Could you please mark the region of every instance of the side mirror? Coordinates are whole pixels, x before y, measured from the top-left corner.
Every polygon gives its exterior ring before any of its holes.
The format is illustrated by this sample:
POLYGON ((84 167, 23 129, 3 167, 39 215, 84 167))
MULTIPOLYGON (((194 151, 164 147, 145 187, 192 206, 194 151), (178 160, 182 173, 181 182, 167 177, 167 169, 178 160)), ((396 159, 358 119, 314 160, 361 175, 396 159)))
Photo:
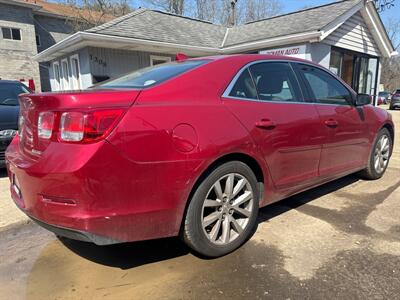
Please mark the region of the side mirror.
POLYGON ((370 95, 366 94, 358 94, 356 100, 356 106, 362 106, 367 105, 372 103, 372 97, 370 95))

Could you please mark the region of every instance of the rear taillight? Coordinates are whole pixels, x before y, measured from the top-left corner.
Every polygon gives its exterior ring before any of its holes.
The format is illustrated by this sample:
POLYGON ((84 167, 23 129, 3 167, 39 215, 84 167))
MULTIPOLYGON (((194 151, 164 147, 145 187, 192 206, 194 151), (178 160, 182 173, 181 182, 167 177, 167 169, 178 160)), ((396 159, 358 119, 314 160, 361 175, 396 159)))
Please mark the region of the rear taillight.
POLYGON ((60 139, 64 141, 77 142, 83 140, 84 135, 84 131, 85 115, 80 112, 66 112, 61 115, 60 130, 60 139))
POLYGON ((68 112, 62 113, 60 123, 60 133, 59 137, 61 141, 70 142, 81 142, 85 143, 92 142, 99 140, 106 136, 115 126, 125 110, 121 109, 111 109, 109 110, 104 110, 85 112, 68 112))
POLYGON ((39 138, 45 139, 49 139, 51 138, 54 126, 55 114, 54 112, 42 112, 39 114, 38 123, 38 134, 39 138))

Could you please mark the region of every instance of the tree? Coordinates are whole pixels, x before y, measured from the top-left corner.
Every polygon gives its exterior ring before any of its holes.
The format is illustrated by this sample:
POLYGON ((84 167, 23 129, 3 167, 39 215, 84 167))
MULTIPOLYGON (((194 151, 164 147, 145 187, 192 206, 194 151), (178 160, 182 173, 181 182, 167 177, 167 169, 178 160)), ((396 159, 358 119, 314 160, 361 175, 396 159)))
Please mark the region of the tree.
MULTIPOLYGON (((382 59, 382 70, 381 81, 384 85, 387 90, 391 91, 400 87, 400 72, 399 74, 400 66, 400 59, 399 55, 394 57, 382 59)), ((400 18, 395 18, 391 17, 393 18, 389 18, 385 25, 388 35, 396 51, 400 51, 400 18)))
POLYGON ((386 26, 385 26, 389 37, 392 42, 393 45, 395 50, 398 50, 400 47, 400 18, 398 18, 390 17, 386 23, 386 26))
POLYGON ((194 16, 200 19, 226 25, 237 25, 270 17, 278 14, 282 11, 282 6, 278 0, 194 0, 195 5, 194 9, 195 11, 194 16))
POLYGON ((239 11, 238 20, 239 23, 256 21, 277 15, 282 11, 282 7, 281 3, 275 0, 247 0, 240 3, 238 7, 239 11))
POLYGON ((72 26, 75 31, 84 30, 102 24, 111 20, 116 17, 124 15, 132 11, 131 7, 129 5, 127 0, 63 0, 64 4, 69 7, 71 12, 71 16, 68 21, 72 26))
POLYGON ((375 1, 375 5, 378 12, 380 13, 388 9, 390 9, 394 7, 394 4, 395 0, 373 0, 375 1))
POLYGON ((219 6, 219 2, 221 1, 215 0, 198 0, 194 2, 196 3, 195 4, 196 14, 195 12, 196 18, 207 21, 212 22, 217 22, 220 20, 217 20, 219 13, 220 8, 219 6))
POLYGON ((159 9, 172 13, 179 15, 183 15, 184 14, 185 4, 185 0, 144 0, 144 2, 146 2, 151 5, 159 9))

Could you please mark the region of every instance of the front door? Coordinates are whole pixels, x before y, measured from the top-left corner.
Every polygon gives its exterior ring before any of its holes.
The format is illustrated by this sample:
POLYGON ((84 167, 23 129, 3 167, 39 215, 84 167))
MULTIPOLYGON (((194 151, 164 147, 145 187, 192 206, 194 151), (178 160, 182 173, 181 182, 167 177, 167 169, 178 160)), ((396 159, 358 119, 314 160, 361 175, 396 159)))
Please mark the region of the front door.
POLYGON ((318 173, 318 168, 322 144, 323 134, 318 113, 314 106, 303 102, 303 97, 296 77, 289 63, 281 62, 265 62, 252 65, 243 71, 230 91, 223 99, 224 103, 247 129, 250 133, 267 163, 274 183, 277 188, 289 193, 310 182, 316 180, 318 173))
POLYGON ((321 176, 326 177, 364 166, 368 155, 367 123, 365 119, 363 108, 354 106, 351 92, 337 79, 327 72, 317 67, 301 64, 296 64, 299 75, 304 81, 308 91, 308 97, 314 103, 320 116, 321 122, 325 129, 326 140, 323 145, 319 170, 321 176))

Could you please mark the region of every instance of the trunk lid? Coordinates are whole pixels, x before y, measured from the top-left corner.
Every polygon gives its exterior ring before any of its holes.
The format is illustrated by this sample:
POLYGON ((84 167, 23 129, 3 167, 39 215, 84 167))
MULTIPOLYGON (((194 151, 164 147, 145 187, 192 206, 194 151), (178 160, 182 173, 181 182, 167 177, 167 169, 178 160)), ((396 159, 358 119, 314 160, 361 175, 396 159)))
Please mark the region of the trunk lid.
POLYGON ((128 107, 134 103, 140 93, 140 90, 104 90, 98 89, 96 90, 91 90, 76 92, 47 93, 31 94, 24 94, 19 97, 20 105, 20 124, 19 135, 20 149, 23 154, 33 160, 39 159, 40 155, 47 147, 51 140, 42 141, 38 136, 38 119, 40 112, 47 111, 57 111, 62 112, 77 109, 87 110, 92 109, 128 107))

